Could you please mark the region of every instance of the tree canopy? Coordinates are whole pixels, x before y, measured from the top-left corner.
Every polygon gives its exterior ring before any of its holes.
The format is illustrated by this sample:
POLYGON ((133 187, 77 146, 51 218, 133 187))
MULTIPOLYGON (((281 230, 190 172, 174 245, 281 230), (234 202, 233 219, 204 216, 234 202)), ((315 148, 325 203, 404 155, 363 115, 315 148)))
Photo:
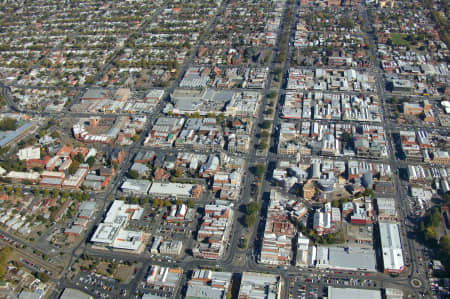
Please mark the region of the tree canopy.
POLYGON ((6 247, 0 250, 0 279, 4 279, 4 275, 5 275, 7 269, 7 265, 11 252, 11 248, 7 247, 6 247))
POLYGON ((135 170, 130 170, 127 175, 130 179, 138 179, 139 177, 139 173, 135 170))
POLYGON ((247 204, 245 208, 247 215, 251 215, 254 214, 260 210, 260 206, 259 203, 255 202, 249 202, 251 203, 247 204))
POLYGON ((245 218, 245 224, 247 227, 251 227, 255 225, 256 223, 256 215, 254 214, 250 215, 246 215, 245 218))
POLYGON ((264 174, 265 170, 265 165, 263 164, 257 164, 255 167, 255 174, 258 178, 262 178, 264 174))
POLYGON ((18 127, 17 122, 18 121, 12 118, 7 117, 0 120, 0 131, 5 131, 14 130, 18 127))
POLYGON ((271 125, 270 121, 266 120, 261 124, 263 125, 261 125, 263 129, 267 129, 270 128, 270 123, 271 125))

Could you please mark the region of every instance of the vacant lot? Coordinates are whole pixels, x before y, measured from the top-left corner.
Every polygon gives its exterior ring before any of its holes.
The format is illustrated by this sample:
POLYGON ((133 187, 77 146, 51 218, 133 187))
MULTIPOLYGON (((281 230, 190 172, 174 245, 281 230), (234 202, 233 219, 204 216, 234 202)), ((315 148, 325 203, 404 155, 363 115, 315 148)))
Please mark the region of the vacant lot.
POLYGON ((134 266, 130 266, 124 265, 120 264, 122 265, 119 265, 113 275, 114 279, 124 283, 128 283, 132 275, 134 270, 134 266))

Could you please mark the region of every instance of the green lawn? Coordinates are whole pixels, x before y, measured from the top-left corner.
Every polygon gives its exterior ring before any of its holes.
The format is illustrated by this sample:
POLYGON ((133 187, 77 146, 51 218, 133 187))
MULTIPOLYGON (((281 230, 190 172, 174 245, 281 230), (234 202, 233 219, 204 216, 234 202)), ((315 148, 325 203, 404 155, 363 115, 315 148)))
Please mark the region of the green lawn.
POLYGON ((396 46, 405 46, 409 45, 409 41, 408 41, 404 38, 408 35, 407 34, 397 33, 392 33, 391 36, 392 44, 396 46))

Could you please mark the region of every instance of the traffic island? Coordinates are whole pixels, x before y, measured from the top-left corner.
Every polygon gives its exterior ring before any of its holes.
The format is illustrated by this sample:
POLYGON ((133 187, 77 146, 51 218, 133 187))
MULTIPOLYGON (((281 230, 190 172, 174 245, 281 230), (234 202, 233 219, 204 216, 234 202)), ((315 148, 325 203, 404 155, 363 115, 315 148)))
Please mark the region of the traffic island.
POLYGON ((422 287, 422 282, 418 279, 412 279, 411 281, 411 285, 415 288, 419 288, 422 287))

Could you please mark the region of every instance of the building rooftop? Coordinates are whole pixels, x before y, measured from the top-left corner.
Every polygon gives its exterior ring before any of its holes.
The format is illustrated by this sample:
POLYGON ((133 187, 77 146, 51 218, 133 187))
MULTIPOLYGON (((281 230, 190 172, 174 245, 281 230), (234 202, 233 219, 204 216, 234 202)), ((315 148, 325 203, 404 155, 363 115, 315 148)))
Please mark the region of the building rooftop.
POLYGON ((147 180, 129 179, 127 179, 122 185, 121 187, 122 191, 127 192, 132 192, 137 193, 146 194, 150 188, 151 184, 151 182, 147 180))
POLYGON ((113 245, 115 248, 131 250, 138 250, 142 243, 143 239, 143 232, 120 229, 114 241, 113 245))
POLYGON ((243 272, 242 277, 241 284, 239 294, 239 298, 263 298, 276 299, 280 298, 281 284, 279 276, 268 274, 248 272, 243 272))
POLYGON ((192 279, 188 283, 188 287, 186 295, 186 298, 210 298, 225 299, 228 290, 230 286, 232 277, 232 273, 228 272, 218 272, 207 270, 199 269, 201 270, 195 270, 192 275, 192 279))
POLYGON ((384 198, 378 197, 376 200, 378 208, 378 209, 383 210, 395 210, 395 200, 392 198, 384 198))
POLYGON ((328 288, 328 298, 331 299, 358 299, 362 298, 367 299, 381 299, 381 291, 379 290, 356 289, 350 288, 338 288, 330 286, 328 288))
POLYGON ((96 229, 91 239, 91 242, 98 243, 123 249, 136 250, 139 248, 143 240, 143 232, 130 231, 123 229, 127 224, 129 219, 138 219, 142 216, 143 210, 139 205, 126 204, 123 201, 115 200, 111 206, 103 222, 96 229))
POLYGON ((402 299, 403 297, 403 291, 400 289, 389 288, 385 288, 385 291, 386 299, 402 299))
POLYGON ((162 183, 154 182, 151 187, 148 194, 161 195, 173 196, 190 197, 191 196, 191 192, 195 185, 191 184, 169 183, 162 183))
POLYGON ((146 280, 149 285, 161 286, 165 287, 176 288, 182 276, 183 271, 180 268, 176 269, 155 265, 150 268, 148 276, 146 280))
POLYGON ((350 248, 332 247, 328 247, 319 246, 317 249, 317 267, 328 268, 355 270, 376 271, 376 260, 375 253, 373 249, 359 248, 350 248))
POLYGON ((33 122, 27 122, 13 131, 10 131, 5 134, 1 134, 0 141, 0 147, 2 147, 4 146, 22 134, 27 130, 34 126, 36 124, 33 122))
POLYGON ((380 221, 379 225, 380 237, 381 241, 382 253, 383 262, 385 271, 400 271, 404 269, 404 262, 400 237, 399 227, 398 224, 386 223, 381 223, 380 221))
POLYGON ((93 297, 80 291, 76 289, 69 288, 65 288, 64 291, 60 297, 60 299, 92 299, 93 297))

